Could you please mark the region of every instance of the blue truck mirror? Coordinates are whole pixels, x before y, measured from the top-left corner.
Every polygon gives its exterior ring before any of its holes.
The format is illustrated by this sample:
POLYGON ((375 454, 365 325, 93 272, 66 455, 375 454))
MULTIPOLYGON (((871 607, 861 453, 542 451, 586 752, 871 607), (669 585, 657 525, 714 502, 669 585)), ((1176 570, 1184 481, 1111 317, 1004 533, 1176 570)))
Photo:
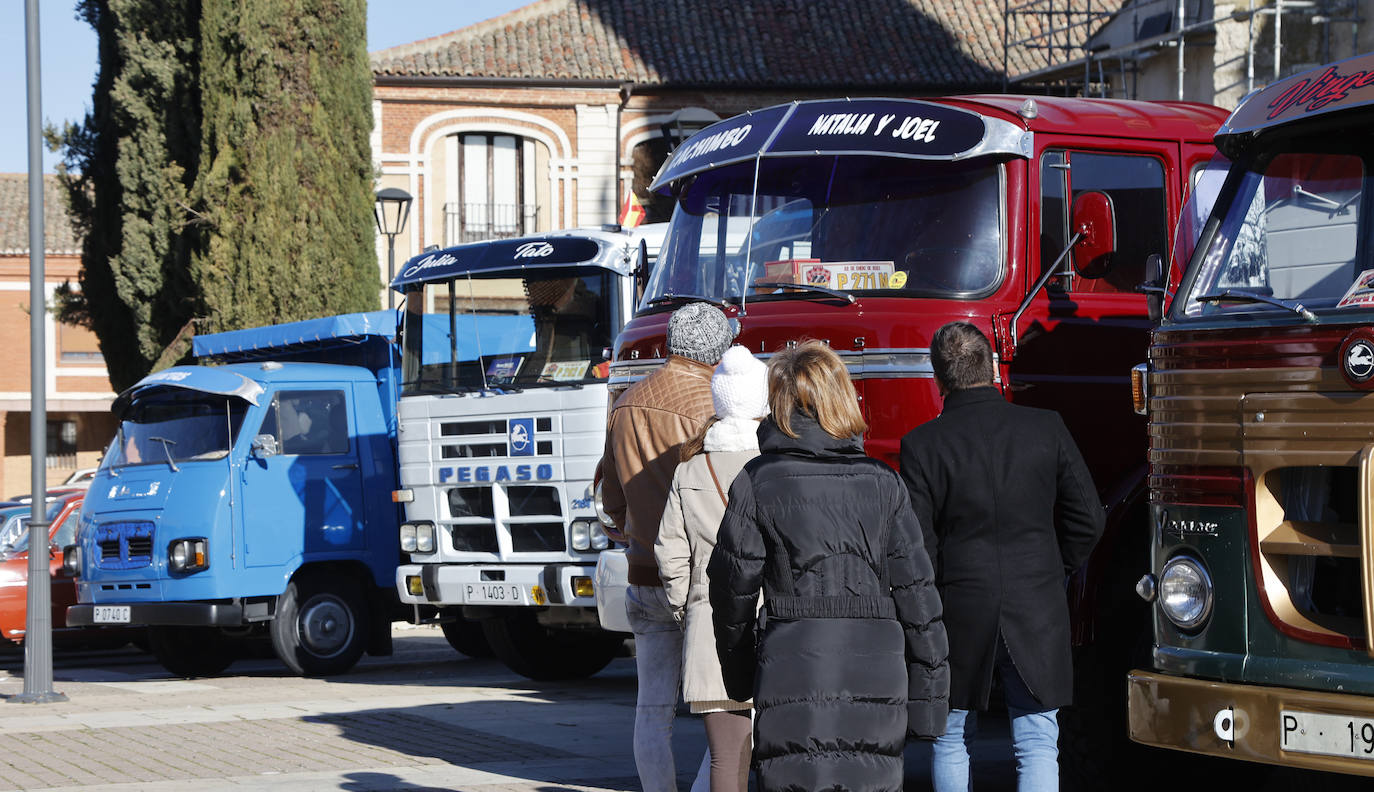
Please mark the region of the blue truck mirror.
POLYGON ((251 446, 251 453, 254 458, 267 458, 279 454, 280 450, 275 436, 270 434, 260 434, 255 436, 251 446))

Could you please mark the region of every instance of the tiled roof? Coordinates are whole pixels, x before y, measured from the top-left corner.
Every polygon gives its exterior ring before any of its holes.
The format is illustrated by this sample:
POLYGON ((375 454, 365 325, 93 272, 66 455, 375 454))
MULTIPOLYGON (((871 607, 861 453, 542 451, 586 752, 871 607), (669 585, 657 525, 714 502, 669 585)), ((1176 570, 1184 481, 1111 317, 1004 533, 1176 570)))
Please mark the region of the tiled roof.
MULTIPOLYGON (((0 255, 29 255, 29 223, 28 174, 0 174, 0 255)), ((44 175, 44 199, 45 253, 57 255, 76 255, 80 253, 80 241, 69 213, 66 194, 56 175, 44 175)))
MULTIPOLYGON (((846 0, 840 3, 811 0, 540 0, 502 16, 436 37, 371 53, 374 76, 444 77, 622 81, 654 86, 698 86, 825 89, 850 87, 957 88, 1000 86, 1003 67, 1003 3, 989 0, 846 0)), ((1010 72, 1022 70, 1014 57, 1010 72)))

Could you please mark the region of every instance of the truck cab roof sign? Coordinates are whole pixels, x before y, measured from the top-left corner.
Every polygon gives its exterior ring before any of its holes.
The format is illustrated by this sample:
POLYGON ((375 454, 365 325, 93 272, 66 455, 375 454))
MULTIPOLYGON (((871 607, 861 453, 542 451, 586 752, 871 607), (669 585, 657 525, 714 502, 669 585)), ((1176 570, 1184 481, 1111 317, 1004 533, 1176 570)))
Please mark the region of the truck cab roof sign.
POLYGON ((121 415, 137 396, 150 390, 170 387, 197 391, 215 395, 239 397, 257 406, 258 398, 265 390, 262 385, 238 373, 219 367, 191 366, 176 366, 146 376, 118 396, 112 407, 116 415, 121 415))
POLYGON ((1374 53, 1369 53, 1295 75, 1250 94, 1221 126, 1216 134, 1217 143, 1220 148, 1233 136, 1332 112, 1346 110, 1374 103, 1374 53))
POLYGON ((582 265, 596 265, 613 266, 609 259, 610 245, 589 237, 547 235, 471 243, 429 252, 413 257, 402 266, 391 284, 392 290, 403 291, 408 284, 429 282, 466 274, 479 274, 483 272, 582 265))
POLYGON ((896 99, 842 99, 796 102, 739 115, 706 128, 676 148, 652 182, 651 190, 661 191, 680 178, 718 167, 755 158, 818 155, 859 155, 952 160, 997 153, 1029 157, 1029 132, 1013 123, 937 103, 896 99))

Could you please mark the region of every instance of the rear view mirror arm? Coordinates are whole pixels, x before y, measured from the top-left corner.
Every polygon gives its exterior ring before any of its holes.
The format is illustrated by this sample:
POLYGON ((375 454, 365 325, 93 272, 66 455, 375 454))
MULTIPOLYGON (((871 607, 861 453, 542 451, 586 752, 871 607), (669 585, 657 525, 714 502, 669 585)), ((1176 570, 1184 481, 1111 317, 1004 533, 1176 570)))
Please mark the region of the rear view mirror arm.
POLYGON ((1049 279, 1058 273, 1061 265, 1074 246, 1083 236, 1083 231, 1077 231, 1072 236, 1051 267, 1045 270, 1022 301, 1012 316, 1009 327, 1009 341, 1011 350, 1014 354, 1017 345, 1018 333, 1018 322, 1023 313, 1027 310, 1034 297, 1045 287, 1049 279))

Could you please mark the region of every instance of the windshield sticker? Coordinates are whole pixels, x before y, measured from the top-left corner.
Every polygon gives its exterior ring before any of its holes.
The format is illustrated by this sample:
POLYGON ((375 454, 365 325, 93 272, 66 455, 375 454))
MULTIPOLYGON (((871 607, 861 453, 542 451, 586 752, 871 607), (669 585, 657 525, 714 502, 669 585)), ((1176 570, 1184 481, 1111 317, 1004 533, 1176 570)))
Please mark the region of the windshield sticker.
POLYGON ((1355 307, 1365 307, 1374 306, 1374 269, 1366 269, 1359 275, 1338 303, 1336 308, 1355 307))
POLYGON ((553 362, 546 364, 541 373, 541 379, 556 381, 573 381, 583 379, 590 364, 589 360, 573 362, 553 362))
MULTIPOLYGON (((815 259, 793 259, 782 261, 765 262, 765 276, 761 282, 775 282, 794 283, 843 290, 854 290, 900 288, 889 283, 894 275, 894 265, 892 261, 820 262, 815 259)), ((903 276, 902 283, 905 283, 905 273, 897 273, 903 276)))
POLYGON ((905 286, 908 276, 907 271, 897 271, 892 273, 888 280, 888 288, 895 289, 900 289, 905 286))
POLYGON ((513 380, 518 373, 523 359, 522 357, 495 358, 489 366, 486 373, 489 379, 507 381, 513 380))

